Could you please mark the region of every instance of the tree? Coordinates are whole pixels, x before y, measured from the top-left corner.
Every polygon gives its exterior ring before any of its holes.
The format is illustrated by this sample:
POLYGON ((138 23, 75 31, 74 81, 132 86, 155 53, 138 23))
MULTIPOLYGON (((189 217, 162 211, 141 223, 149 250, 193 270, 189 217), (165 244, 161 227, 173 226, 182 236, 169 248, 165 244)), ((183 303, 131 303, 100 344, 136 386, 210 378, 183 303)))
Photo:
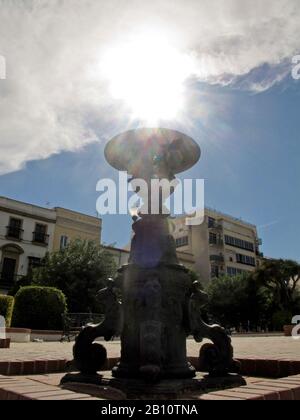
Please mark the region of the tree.
POLYGON ((226 276, 214 279, 212 281, 208 287, 207 292, 209 297, 208 310, 211 316, 225 327, 233 327, 237 328, 241 326, 247 327, 250 321, 251 327, 265 326, 267 322, 269 308, 271 304, 271 296, 268 290, 260 286, 256 282, 250 275, 246 274, 234 277, 226 276))
POLYGON ((253 277, 259 284, 268 288, 273 293, 273 303, 276 309, 281 311, 296 312, 300 309, 300 297, 298 285, 300 285, 300 265, 296 261, 279 259, 279 260, 272 259, 268 260, 264 260, 263 264, 253 273, 253 277))
POLYGON ((107 249, 97 244, 93 241, 76 240, 72 242, 65 248, 57 252, 46 255, 42 266, 34 270, 33 275, 33 283, 43 286, 55 287, 61 290, 67 298, 68 307, 70 312, 99 312, 100 310, 96 295, 98 291, 106 285, 106 279, 115 275, 116 271, 116 265, 113 258, 107 249))
POLYGON ((253 273, 245 274, 241 276, 233 277, 227 276, 212 280, 208 288, 209 302, 208 308, 209 312, 216 321, 221 323, 225 326, 233 326, 237 327, 241 325, 248 326, 249 321, 252 328, 257 326, 266 327, 271 329, 281 330, 284 325, 290 323, 293 315, 300 313, 300 294, 299 290, 300 282, 300 265, 296 262, 288 260, 265 260, 261 266, 256 269, 253 273))

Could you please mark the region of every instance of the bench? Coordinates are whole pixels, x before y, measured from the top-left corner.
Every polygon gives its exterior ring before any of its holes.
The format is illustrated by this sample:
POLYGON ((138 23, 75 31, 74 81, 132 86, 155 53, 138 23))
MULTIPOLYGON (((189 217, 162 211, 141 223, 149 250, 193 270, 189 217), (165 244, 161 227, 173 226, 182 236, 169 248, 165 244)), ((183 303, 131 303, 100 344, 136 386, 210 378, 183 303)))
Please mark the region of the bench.
POLYGON ((104 314, 82 313, 67 313, 62 315, 63 323, 63 333, 61 338, 61 342, 67 341, 70 342, 72 338, 76 338, 82 329, 89 324, 97 324, 101 323, 104 319, 104 314))

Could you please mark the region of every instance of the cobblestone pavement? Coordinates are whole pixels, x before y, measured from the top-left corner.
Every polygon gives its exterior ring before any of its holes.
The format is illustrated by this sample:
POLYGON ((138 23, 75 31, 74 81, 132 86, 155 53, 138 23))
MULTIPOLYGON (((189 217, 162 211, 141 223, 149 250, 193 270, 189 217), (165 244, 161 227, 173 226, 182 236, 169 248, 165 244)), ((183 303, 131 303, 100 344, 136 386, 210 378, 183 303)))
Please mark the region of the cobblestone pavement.
MULTIPOLYGON (((283 359, 300 360, 300 340, 295 340, 289 337, 236 337, 232 339, 235 352, 235 356, 241 358, 246 358, 250 357, 272 359, 283 359)), ((68 360, 72 358, 72 349, 73 343, 59 343, 12 343, 10 349, 0 349, 0 361, 44 359, 66 359, 68 360)), ((120 342, 116 340, 108 343, 103 343, 107 350, 109 357, 120 357, 120 342)), ((197 356, 199 353, 200 344, 196 343, 192 340, 188 340, 188 356, 197 356)))

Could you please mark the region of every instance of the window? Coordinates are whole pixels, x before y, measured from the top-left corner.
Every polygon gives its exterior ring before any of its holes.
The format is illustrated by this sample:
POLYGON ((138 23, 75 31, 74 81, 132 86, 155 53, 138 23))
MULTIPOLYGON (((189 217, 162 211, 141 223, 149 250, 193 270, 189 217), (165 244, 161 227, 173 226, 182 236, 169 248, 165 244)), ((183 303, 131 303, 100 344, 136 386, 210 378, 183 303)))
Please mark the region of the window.
POLYGON ((176 242, 176 247, 178 248, 186 246, 188 246, 189 242, 188 236, 183 236, 185 237, 177 238, 175 242, 176 242))
POLYGON ((41 224, 36 224, 35 231, 34 233, 33 231, 33 242, 39 243, 42 244, 48 244, 49 235, 47 235, 47 225, 41 224))
POLYGON ((61 235, 60 242, 60 249, 62 250, 66 248, 68 244, 68 237, 64 235, 62 237, 61 235))
POLYGON ((217 234, 216 234, 212 232, 210 232, 209 235, 209 243, 212 244, 217 244, 217 234))
POLYGON ((243 274, 243 273, 247 272, 246 270, 238 269, 234 267, 227 267, 227 273, 228 275, 233 277, 239 275, 243 274))
POLYGON ((29 262, 28 263, 28 273, 31 273, 33 269, 41 266, 41 259, 36 257, 28 257, 29 262))
POLYGON ((219 255, 210 255, 210 261, 212 261, 220 263, 224 262, 224 256, 221 252, 219 255))
POLYGON ((2 271, 0 277, 0 281, 2 286, 9 289, 12 285, 15 280, 15 276, 17 268, 17 260, 14 258, 5 257, 3 260, 2 265, 2 271))
POLYGON ((246 241, 245 241, 241 239, 235 238, 231 236, 225 235, 225 243, 228 245, 242 249, 248 250, 249 251, 254 252, 255 248, 253 243, 246 241))
POLYGON ((238 263, 251 266, 256 266, 255 258, 253 257, 248 256, 241 254, 237 254, 236 257, 237 263, 238 263))
POLYGON ((212 266, 211 269, 211 277, 214 278, 218 278, 220 274, 219 267, 217 266, 212 266))
POLYGON ((236 274, 236 269, 232 267, 227 267, 227 274, 231 276, 235 276, 236 274))
POLYGON ((22 239, 23 230, 22 229, 22 225, 23 221, 21 219, 15 218, 10 218, 9 225, 7 228, 7 237, 20 240, 21 239, 22 239))
POLYGON ((216 219, 212 218, 213 217, 208 217, 208 226, 209 228, 213 228, 215 225, 216 219))

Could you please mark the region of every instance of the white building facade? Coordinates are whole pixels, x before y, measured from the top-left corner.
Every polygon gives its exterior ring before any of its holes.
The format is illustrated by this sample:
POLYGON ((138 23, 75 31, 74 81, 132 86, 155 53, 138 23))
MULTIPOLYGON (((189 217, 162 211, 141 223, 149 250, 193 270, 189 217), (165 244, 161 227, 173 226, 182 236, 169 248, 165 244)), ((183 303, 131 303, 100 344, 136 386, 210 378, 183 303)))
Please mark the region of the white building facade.
POLYGON ((255 270, 259 265, 263 256, 259 248, 262 242, 258 235, 256 226, 237 218, 212 209, 206 208, 204 221, 201 225, 195 226, 186 226, 186 217, 181 217, 173 219, 174 229, 174 235, 176 243, 177 251, 189 252, 194 256, 195 262, 194 269, 198 274, 203 284, 209 283, 213 278, 225 275, 234 276, 255 270))
POLYGON ((16 280, 25 275, 45 257, 46 253, 52 249, 53 244, 56 216, 55 210, 43 208, 2 197, 0 197, 0 293, 4 293, 10 290, 16 280))

